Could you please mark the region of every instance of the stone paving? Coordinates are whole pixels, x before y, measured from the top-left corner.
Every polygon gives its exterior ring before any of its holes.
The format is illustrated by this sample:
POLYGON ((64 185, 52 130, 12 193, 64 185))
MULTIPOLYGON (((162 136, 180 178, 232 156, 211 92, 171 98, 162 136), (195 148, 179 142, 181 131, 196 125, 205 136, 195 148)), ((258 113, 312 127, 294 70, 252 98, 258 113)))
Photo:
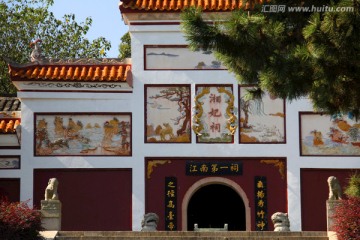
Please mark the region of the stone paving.
POLYGON ((117 232, 115 231, 61 231, 57 232, 53 231, 48 231, 41 234, 48 240, 122 240, 174 240, 193 240, 197 239, 210 240, 246 240, 244 239, 260 240, 334 240, 334 234, 330 232, 257 232, 253 231, 247 232, 242 231, 242 232, 231 231, 227 232, 204 232, 182 231, 172 232, 166 231, 148 232, 126 231, 117 232))

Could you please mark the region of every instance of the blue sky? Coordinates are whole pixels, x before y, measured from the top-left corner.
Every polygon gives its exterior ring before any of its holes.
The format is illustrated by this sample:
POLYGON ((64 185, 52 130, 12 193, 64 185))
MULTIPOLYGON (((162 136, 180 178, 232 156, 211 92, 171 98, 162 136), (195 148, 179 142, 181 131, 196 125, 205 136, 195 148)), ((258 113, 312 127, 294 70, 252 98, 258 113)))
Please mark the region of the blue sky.
POLYGON ((128 31, 128 27, 124 23, 121 16, 118 5, 121 0, 55 0, 53 5, 50 9, 58 19, 62 19, 64 14, 74 13, 76 18, 75 18, 78 23, 83 22, 87 17, 91 17, 93 21, 89 31, 86 37, 91 40, 101 36, 110 41, 112 46, 110 51, 107 52, 107 57, 112 58, 117 58, 119 53, 118 46, 121 43, 120 38, 128 31))

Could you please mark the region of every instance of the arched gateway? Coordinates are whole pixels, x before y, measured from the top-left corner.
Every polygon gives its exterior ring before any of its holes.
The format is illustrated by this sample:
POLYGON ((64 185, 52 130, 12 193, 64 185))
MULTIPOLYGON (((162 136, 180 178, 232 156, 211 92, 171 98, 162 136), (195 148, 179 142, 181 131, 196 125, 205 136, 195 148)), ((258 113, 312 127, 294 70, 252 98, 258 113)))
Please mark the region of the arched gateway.
POLYGON ((193 230, 194 223, 198 224, 200 228, 207 228, 211 227, 216 228, 223 228, 225 223, 229 224, 229 230, 244 231, 250 231, 251 227, 250 220, 250 212, 249 201, 245 193, 238 184, 228 179, 220 177, 210 177, 199 180, 189 188, 184 197, 182 204, 182 230, 193 230))

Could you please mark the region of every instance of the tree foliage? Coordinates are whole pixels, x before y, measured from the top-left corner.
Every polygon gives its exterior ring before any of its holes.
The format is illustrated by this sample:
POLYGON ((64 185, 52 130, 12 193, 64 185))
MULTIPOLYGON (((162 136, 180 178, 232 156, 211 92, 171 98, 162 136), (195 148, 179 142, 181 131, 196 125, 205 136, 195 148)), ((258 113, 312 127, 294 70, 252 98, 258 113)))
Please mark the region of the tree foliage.
POLYGON ((337 234, 337 239, 342 240, 355 240, 360 239, 360 197, 349 196, 347 199, 340 200, 340 201, 335 208, 335 212, 333 216, 334 220, 333 225, 334 223, 334 230, 337 234))
POLYGON ((121 43, 119 45, 119 58, 121 59, 130 58, 131 56, 131 40, 130 33, 128 32, 121 37, 121 43))
POLYGON ((236 75, 241 84, 255 84, 258 88, 251 93, 258 98, 264 90, 274 96, 290 100, 294 100, 303 97, 309 97, 313 104, 315 110, 327 112, 331 114, 351 112, 353 116, 360 118, 360 0, 340 0, 330 1, 326 0, 308 1, 281 1, 273 0, 270 5, 257 6, 251 11, 238 10, 233 12, 230 18, 225 21, 212 20, 213 24, 204 19, 201 10, 193 8, 186 10, 182 15, 182 26, 187 40, 191 49, 213 50, 216 56, 232 72, 236 75), (286 6, 285 11, 264 11, 271 6, 286 6), (352 11, 335 11, 339 7, 352 7, 352 11), (326 11, 322 6, 327 6, 329 10, 326 11), (296 10, 292 7, 302 7, 296 10), (308 11, 304 10, 308 6, 308 11))
POLYGON ((97 38, 91 41, 84 37, 91 27, 92 21, 90 17, 86 18, 85 22, 77 23, 74 14, 65 14, 62 19, 57 19, 52 12, 49 11, 49 7, 53 4, 53 0, 0 0, 0 93, 13 93, 17 91, 9 79, 6 58, 19 63, 25 63, 30 61, 29 57, 32 50, 28 45, 36 39, 42 39, 42 52, 46 58, 100 58, 106 56, 106 52, 110 49, 111 45, 109 41, 102 37, 97 38))
MULTIPOLYGON (((349 178, 349 183, 345 190, 345 194, 349 196, 356 197, 360 198, 360 173, 356 172, 352 174, 351 174, 349 178)), ((360 212, 359 213, 360 215, 360 212)))
POLYGON ((340 240, 353 240, 360 239, 360 173, 356 172, 350 175, 348 184, 345 189, 346 198, 339 201, 339 203, 335 205, 334 214, 333 216, 334 220, 333 224, 334 230, 337 234, 337 238, 340 240))

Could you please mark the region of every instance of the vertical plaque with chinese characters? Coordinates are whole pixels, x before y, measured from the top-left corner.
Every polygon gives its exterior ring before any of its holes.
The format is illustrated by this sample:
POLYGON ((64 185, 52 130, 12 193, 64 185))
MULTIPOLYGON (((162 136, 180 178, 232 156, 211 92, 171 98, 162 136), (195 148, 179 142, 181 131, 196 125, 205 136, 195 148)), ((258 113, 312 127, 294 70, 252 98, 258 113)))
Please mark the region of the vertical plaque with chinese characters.
POLYGON ((193 123, 192 128, 197 137, 197 143, 233 143, 233 136, 237 127, 237 119, 234 113, 234 98, 232 85, 222 85, 196 85, 196 95, 194 99, 193 123))
POLYGON ((177 210, 176 212, 177 206, 177 181, 176 177, 165 177, 165 230, 168 231, 176 231, 177 229, 177 210))
POLYGON ((268 230, 267 211, 267 184, 266 177, 262 176, 255 176, 255 227, 256 231, 266 231, 268 230))

